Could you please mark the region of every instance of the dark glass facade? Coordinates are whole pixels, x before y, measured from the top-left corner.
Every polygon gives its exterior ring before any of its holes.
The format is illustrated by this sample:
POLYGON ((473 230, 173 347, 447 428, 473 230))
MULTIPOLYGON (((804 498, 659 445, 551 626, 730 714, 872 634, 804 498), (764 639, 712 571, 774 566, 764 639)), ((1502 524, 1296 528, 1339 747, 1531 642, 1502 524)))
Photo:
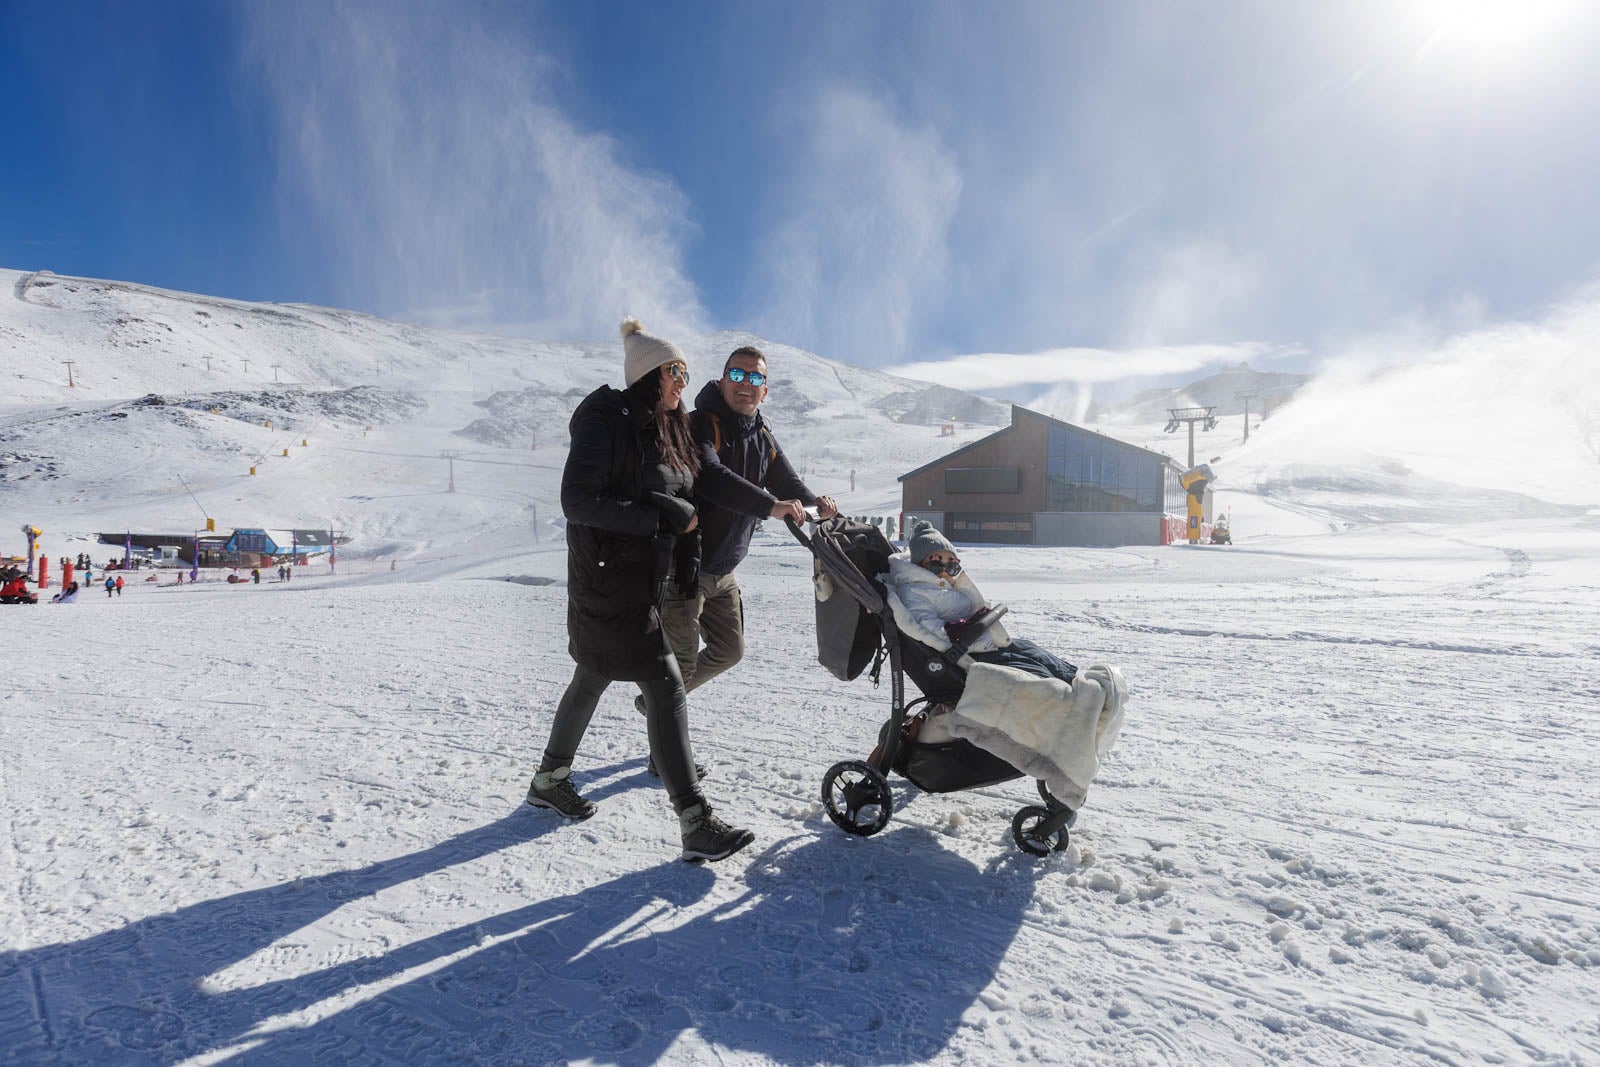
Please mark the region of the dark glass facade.
POLYGON ((1178 472, 1169 465, 1164 465, 1165 494, 1165 509, 1167 513, 1177 515, 1185 515, 1187 510, 1187 504, 1186 493, 1180 484, 1178 472))
POLYGON ((1045 510, 1061 512, 1184 512, 1183 494, 1176 477, 1162 460, 1109 438, 1070 426, 1051 425, 1049 430, 1045 487, 1045 510), (1177 504, 1172 503, 1175 490, 1177 504))

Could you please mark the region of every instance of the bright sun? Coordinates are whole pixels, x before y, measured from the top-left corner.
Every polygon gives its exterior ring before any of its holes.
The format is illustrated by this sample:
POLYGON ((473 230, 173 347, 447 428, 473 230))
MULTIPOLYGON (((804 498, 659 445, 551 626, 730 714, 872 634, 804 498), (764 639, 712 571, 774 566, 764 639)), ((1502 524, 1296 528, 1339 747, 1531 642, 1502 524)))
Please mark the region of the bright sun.
POLYGON ((1423 24, 1432 28, 1432 34, 1419 52, 1419 60, 1434 52, 1449 52, 1480 62, 1516 63, 1532 57, 1540 44, 1585 10, 1589 0, 1423 0, 1419 5, 1423 24))

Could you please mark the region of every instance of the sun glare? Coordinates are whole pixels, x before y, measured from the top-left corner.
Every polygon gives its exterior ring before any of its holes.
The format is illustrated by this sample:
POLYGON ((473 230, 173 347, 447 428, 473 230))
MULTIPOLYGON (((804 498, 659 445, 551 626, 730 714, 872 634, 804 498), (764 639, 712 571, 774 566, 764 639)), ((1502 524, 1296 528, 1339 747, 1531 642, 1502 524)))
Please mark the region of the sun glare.
POLYGON ((1418 53, 1419 61, 1440 52, 1452 53, 1481 63, 1516 64, 1532 59, 1541 45, 1581 14, 1585 6, 1584 0, 1425 0, 1419 5, 1423 24, 1431 28, 1431 34, 1418 53))

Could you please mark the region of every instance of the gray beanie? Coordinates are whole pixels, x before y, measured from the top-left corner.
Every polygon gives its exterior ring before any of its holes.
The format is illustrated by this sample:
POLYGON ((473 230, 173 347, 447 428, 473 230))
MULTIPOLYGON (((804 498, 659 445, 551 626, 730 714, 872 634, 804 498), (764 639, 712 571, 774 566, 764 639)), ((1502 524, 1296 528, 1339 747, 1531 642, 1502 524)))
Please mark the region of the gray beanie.
POLYGON ((944 551, 957 555, 952 543, 927 520, 917 519, 912 523, 908 546, 911 562, 920 563, 935 552, 944 551))
POLYGON ((637 318, 629 317, 621 323, 621 332, 624 342, 625 357, 624 372, 626 385, 631 386, 657 368, 675 361, 688 362, 680 349, 671 342, 646 332, 637 318))

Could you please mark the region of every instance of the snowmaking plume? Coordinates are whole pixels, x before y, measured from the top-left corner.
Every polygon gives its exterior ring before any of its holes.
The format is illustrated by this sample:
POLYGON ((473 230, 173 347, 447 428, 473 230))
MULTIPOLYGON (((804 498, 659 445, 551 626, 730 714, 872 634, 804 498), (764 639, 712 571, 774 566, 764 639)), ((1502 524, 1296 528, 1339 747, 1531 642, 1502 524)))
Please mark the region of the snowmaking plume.
MULTIPOLYGON (((1458 334, 1441 342, 1381 351, 1372 344, 1329 361, 1318 376, 1252 434, 1249 444, 1228 459, 1227 478, 1237 484, 1329 480, 1332 485, 1368 476, 1410 477, 1523 495, 1556 505, 1600 505, 1600 368, 1592 354, 1600 345, 1600 285, 1550 310, 1540 322, 1502 324, 1458 334)), ((1460 497, 1460 517, 1469 516, 1474 503, 1469 492, 1460 497)))

